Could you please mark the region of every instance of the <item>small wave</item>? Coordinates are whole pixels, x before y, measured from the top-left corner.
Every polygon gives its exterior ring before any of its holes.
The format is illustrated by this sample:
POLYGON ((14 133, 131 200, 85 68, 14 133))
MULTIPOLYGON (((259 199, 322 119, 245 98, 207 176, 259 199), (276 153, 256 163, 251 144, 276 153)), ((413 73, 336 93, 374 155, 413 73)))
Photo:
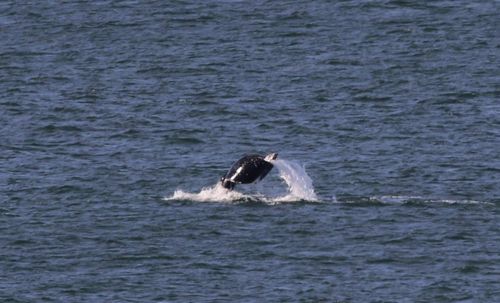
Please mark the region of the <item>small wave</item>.
POLYGON ((390 195, 385 196, 373 196, 369 198, 370 201, 375 202, 386 204, 395 204, 418 203, 425 203, 448 204, 479 204, 494 205, 493 203, 484 201, 470 200, 465 200, 443 199, 432 199, 419 196, 408 196, 390 195))

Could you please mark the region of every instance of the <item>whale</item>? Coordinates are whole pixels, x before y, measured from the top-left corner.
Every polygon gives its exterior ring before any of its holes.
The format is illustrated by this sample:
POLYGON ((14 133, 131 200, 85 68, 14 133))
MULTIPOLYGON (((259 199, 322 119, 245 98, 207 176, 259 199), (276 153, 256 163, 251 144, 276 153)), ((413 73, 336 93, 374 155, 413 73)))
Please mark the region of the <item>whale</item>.
POLYGON ((271 161, 276 160, 278 155, 277 153, 271 153, 265 156, 255 154, 245 155, 234 163, 224 176, 220 180, 221 185, 226 189, 233 190, 236 184, 247 184, 262 180, 271 170, 274 166, 271 161))

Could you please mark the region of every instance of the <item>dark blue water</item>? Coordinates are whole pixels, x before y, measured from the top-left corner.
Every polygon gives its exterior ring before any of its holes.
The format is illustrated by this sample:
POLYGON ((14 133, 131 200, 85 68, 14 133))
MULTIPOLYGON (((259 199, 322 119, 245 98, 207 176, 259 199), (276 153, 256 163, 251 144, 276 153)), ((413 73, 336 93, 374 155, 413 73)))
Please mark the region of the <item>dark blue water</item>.
POLYGON ((4 1, 0 3, 0 302, 500 302, 500 258, 500 102, 500 2, 494 1, 75 1, 4 1), (280 158, 304 165, 319 201, 274 199, 290 191, 275 168, 261 184, 237 187, 237 195, 198 199, 242 154, 279 152, 280 158))

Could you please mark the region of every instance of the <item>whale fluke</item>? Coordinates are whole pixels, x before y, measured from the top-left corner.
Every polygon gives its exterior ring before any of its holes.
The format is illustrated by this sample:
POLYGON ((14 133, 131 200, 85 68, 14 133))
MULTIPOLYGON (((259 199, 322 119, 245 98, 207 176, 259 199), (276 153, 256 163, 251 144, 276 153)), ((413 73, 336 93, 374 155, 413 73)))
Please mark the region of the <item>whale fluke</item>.
POLYGON ((265 156, 255 154, 251 155, 246 155, 234 163, 225 175, 221 179, 221 183, 223 187, 230 190, 234 189, 236 184, 247 184, 262 180, 269 172, 273 167, 272 161, 277 159, 278 153, 272 153, 265 156))

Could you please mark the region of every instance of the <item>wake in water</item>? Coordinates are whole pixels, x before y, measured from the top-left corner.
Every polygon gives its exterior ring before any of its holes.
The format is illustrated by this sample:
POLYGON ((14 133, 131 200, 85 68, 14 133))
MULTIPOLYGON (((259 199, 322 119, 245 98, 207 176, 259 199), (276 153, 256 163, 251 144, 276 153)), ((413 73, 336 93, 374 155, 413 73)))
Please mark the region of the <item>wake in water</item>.
POLYGON ((231 191, 226 189, 219 183, 210 187, 204 188, 198 193, 191 193, 180 190, 176 190, 172 196, 164 198, 167 200, 186 200, 202 202, 224 202, 247 201, 263 202, 271 204, 275 203, 304 201, 317 202, 319 201, 316 195, 312 184, 312 180, 306 172, 304 166, 294 161, 279 159, 272 162, 279 172, 279 176, 285 183, 287 187, 287 194, 275 197, 270 197, 258 194, 254 195, 246 194, 233 190, 231 191))

